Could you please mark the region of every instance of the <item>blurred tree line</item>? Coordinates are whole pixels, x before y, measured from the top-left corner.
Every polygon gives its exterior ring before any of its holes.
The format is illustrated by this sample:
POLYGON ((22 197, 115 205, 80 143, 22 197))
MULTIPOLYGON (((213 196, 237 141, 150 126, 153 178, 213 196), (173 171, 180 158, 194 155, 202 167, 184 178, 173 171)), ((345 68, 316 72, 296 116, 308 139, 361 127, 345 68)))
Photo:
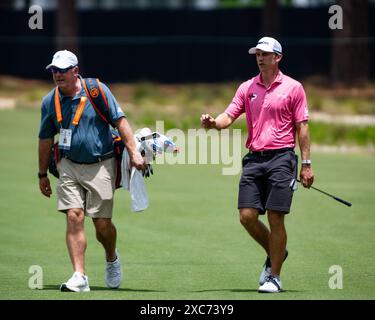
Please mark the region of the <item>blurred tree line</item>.
MULTIPOLYGON (((343 8, 343 29, 337 29, 332 32, 334 36, 332 53, 331 80, 333 84, 359 84, 366 83, 369 79, 369 52, 368 39, 369 33, 368 0, 337 0, 336 3, 343 8)), ((57 21, 57 49, 66 48, 78 53, 78 44, 76 40, 78 35, 77 26, 77 13, 75 0, 58 0, 57 21)), ((282 4, 279 0, 257 0, 263 3, 262 16, 262 34, 267 35, 279 36, 281 28, 281 21, 282 17, 280 8, 282 4)), ((219 0, 223 2, 241 2, 241 0, 219 0)), ((291 5, 292 0, 283 3, 291 5)))
MULTIPOLYGON (((276 37, 280 36, 282 23, 281 7, 295 5, 303 2, 311 5, 324 4, 338 4, 343 10, 343 29, 333 30, 331 77, 332 83, 341 84, 360 84, 369 81, 369 66, 370 62, 369 51, 369 0, 244 0, 131 0, 113 0, 109 1, 99 0, 54 0, 57 2, 56 19, 56 49, 64 48, 79 53, 78 38, 78 3, 90 3, 99 8, 106 3, 119 6, 132 3, 132 4, 161 6, 162 3, 176 6, 177 4, 185 8, 192 8, 199 4, 213 4, 217 7, 230 7, 257 6, 262 7, 262 34, 276 37)), ((1 0, 0 8, 14 8, 16 2, 21 1, 9 0, 1 0)), ((35 3, 45 2, 45 0, 34 1, 30 0, 23 0, 26 8, 35 3)), ((327 12, 327 21, 329 16, 327 12)))

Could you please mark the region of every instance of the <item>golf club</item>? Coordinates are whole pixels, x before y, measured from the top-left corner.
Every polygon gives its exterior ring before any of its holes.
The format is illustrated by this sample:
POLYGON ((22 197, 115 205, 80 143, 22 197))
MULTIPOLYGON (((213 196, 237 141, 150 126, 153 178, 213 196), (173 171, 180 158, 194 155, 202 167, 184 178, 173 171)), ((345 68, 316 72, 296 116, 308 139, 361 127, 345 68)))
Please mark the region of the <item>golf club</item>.
MULTIPOLYGON (((349 207, 353 206, 351 205, 353 204, 340 198, 332 195, 326 192, 315 187, 311 186, 311 188, 328 196, 336 200, 337 201, 342 203, 348 206, 349 207)), ((297 182, 301 182, 298 178, 297 181, 297 182)))
POLYGON ((155 139, 160 137, 160 134, 156 132, 153 132, 152 134, 145 136, 141 137, 140 140, 143 141, 151 139, 155 139))

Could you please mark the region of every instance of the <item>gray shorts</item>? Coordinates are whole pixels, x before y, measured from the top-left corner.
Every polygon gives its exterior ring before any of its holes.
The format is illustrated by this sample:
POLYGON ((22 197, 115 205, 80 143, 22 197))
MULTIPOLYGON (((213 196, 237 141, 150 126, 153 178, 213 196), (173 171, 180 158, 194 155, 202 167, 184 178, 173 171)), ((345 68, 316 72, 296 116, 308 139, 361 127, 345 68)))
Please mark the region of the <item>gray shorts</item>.
POLYGON ((66 158, 62 158, 58 165, 58 168, 60 176, 57 187, 58 203, 58 210, 62 212, 66 213, 68 209, 80 208, 84 210, 86 216, 93 218, 112 218, 113 201, 115 186, 116 167, 114 158, 109 159, 93 164, 80 164, 74 163, 66 158))
POLYGON ((271 210, 289 213, 292 201, 293 193, 293 182, 297 177, 297 165, 298 161, 297 156, 293 151, 286 151, 272 155, 257 155, 249 153, 242 159, 243 169, 239 185, 238 208, 252 208, 259 209, 260 214, 264 214, 266 210, 271 210))

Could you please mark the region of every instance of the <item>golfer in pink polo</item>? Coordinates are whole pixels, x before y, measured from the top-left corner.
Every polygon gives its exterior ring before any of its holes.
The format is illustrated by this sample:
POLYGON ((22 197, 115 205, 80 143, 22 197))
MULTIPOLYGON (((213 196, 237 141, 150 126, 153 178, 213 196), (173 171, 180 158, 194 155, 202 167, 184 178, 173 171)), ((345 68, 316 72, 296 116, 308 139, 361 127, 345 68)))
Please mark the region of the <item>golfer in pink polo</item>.
POLYGON ((311 167, 310 152, 310 142, 308 122, 309 116, 306 96, 301 83, 283 74, 279 69, 279 64, 282 58, 282 46, 277 40, 269 37, 264 37, 258 41, 257 45, 249 50, 249 54, 254 54, 260 71, 258 75, 240 85, 232 101, 224 112, 215 118, 206 113, 201 116, 202 127, 221 129, 229 127, 241 114, 245 113, 247 122, 248 134, 246 145, 249 152, 242 160, 243 169, 239 185, 238 207, 240 214, 240 221, 246 230, 266 251, 267 257, 262 269, 259 281, 259 292, 272 293, 282 291, 282 283, 280 277, 281 267, 288 254, 286 249, 287 235, 284 223, 284 216, 289 213, 293 195, 296 185, 298 162, 297 156, 294 151, 297 135, 302 160, 299 177, 304 187, 309 188, 313 183, 314 175, 311 167), (260 214, 265 214, 266 211, 268 215, 269 228, 258 219, 260 214))

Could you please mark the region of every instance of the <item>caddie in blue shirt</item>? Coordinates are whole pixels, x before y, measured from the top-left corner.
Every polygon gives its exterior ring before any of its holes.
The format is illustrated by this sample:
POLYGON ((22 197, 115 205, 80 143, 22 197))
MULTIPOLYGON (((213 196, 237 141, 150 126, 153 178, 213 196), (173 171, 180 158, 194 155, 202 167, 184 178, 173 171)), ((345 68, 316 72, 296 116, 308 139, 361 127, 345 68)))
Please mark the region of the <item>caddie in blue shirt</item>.
MULTIPOLYGON (((47 173, 50 157, 55 135, 59 133, 59 140, 58 147, 61 153, 61 160, 58 164, 59 179, 57 188, 58 210, 66 214, 67 227, 66 234, 67 245, 74 272, 72 277, 60 286, 60 291, 77 292, 83 292, 90 291, 88 278, 85 272, 85 252, 87 244, 84 228, 84 222, 85 216, 92 218, 96 231, 96 237, 105 249, 106 265, 105 280, 108 288, 118 288, 122 280, 122 272, 119 255, 116 245, 116 229, 112 222, 113 199, 115 187, 116 170, 111 129, 107 122, 103 120, 95 109, 86 93, 84 80, 80 77, 77 56, 69 51, 63 50, 55 53, 51 63, 45 68, 51 71, 57 87, 43 98, 41 112, 41 124, 39 134, 39 186, 42 194, 47 197, 51 197, 52 191, 47 173)), ((110 122, 115 125, 128 152, 131 164, 140 170, 145 170, 144 160, 136 148, 133 137, 133 132, 123 112, 108 87, 102 84, 100 89, 105 98, 110 122)))

